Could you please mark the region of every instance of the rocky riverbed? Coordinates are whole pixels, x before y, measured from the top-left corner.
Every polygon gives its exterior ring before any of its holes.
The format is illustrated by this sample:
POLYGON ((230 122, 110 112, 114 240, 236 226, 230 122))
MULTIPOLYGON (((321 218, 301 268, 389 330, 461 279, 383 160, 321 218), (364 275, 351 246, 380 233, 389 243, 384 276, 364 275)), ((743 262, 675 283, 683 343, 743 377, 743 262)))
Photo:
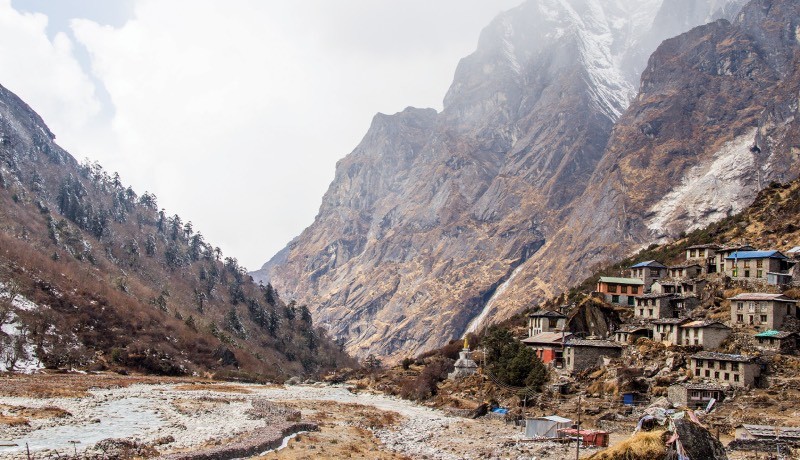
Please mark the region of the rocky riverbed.
POLYGON ((0 459, 21 459, 27 457, 26 443, 34 459, 76 454, 82 455, 104 454, 110 443, 101 441, 111 438, 126 441, 114 445, 126 447, 126 452, 139 456, 155 456, 202 450, 211 450, 241 442, 278 424, 302 420, 319 426, 319 431, 302 434, 287 443, 285 449, 264 453, 263 457, 272 459, 327 458, 376 458, 389 459, 412 458, 447 459, 480 458, 561 458, 563 447, 518 443, 520 430, 499 420, 473 420, 450 416, 440 411, 388 396, 359 392, 345 386, 315 385, 282 386, 194 383, 132 384, 126 387, 90 389, 84 395, 64 397, 0 396, 0 459), (264 404, 276 409, 263 413, 264 404))

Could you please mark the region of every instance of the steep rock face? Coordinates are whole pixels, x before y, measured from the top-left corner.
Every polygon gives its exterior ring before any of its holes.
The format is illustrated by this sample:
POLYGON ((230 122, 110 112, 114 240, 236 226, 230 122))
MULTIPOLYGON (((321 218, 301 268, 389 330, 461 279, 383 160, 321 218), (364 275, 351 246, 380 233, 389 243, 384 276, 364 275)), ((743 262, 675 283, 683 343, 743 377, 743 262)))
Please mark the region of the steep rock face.
POLYGON ((740 211, 752 201, 758 191, 772 180, 789 180, 799 174, 797 125, 798 61, 797 25, 800 20, 800 6, 796 2, 760 0, 749 3, 732 23, 722 19, 667 41, 653 54, 643 74, 640 93, 616 125, 606 151, 582 197, 575 201, 573 210, 549 243, 527 263, 518 283, 504 291, 504 298, 494 301, 499 312, 513 310, 522 298, 531 302, 547 292, 538 288, 542 284, 566 287, 586 275, 570 267, 587 267, 628 254, 641 246, 678 235, 682 231, 699 228, 722 217, 740 211))
MULTIPOLYGON (((525 286, 537 295, 548 295, 564 285, 555 281, 551 263, 535 254, 561 227, 575 201, 582 196, 604 154, 613 126, 637 91, 634 76, 650 52, 651 34, 698 23, 722 13, 721 7, 734 2, 706 2, 704 15, 693 9, 671 25, 651 26, 662 9, 661 1, 532 0, 494 20, 481 34, 477 51, 460 62, 441 114, 412 108, 391 116, 378 115, 361 144, 337 165, 336 178, 326 194, 315 222, 253 277, 268 280, 297 301, 320 306, 312 312, 335 336, 346 337, 349 350, 361 355, 417 352, 479 327, 490 317, 506 314, 533 299, 531 295, 511 296, 515 286, 525 286)), ((568 276, 577 276, 579 265, 568 267, 568 276)))

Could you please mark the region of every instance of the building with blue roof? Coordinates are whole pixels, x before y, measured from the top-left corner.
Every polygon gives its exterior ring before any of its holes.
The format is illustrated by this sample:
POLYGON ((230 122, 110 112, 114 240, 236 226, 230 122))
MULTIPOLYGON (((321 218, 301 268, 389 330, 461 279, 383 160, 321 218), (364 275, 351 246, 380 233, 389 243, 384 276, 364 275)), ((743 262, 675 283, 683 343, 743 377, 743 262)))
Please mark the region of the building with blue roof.
POLYGON ((666 276, 668 267, 658 261, 652 260, 640 262, 630 267, 631 277, 640 280, 644 283, 644 291, 649 292, 653 283, 666 276))
POLYGON ((734 279, 756 281, 761 281, 768 284, 790 284, 792 280, 792 275, 790 271, 795 263, 779 251, 775 250, 761 251, 748 251, 736 251, 726 255, 724 273, 734 279))

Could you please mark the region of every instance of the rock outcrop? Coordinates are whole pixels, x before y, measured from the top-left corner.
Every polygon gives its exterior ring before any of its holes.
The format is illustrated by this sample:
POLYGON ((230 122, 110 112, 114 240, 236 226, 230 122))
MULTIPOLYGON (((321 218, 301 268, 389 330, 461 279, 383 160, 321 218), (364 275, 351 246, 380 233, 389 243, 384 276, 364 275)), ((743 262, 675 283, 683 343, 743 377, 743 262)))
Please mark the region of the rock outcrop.
POLYGON ((314 223, 253 277, 271 282, 289 297, 308 304, 317 320, 335 335, 346 338, 348 350, 357 354, 414 354, 509 315, 559 291, 588 274, 592 265, 631 251, 644 244, 733 211, 751 200, 760 184, 749 177, 757 169, 767 182, 791 161, 791 118, 796 108, 796 97, 789 98, 793 75, 792 56, 796 44, 791 2, 754 1, 734 18, 742 0, 690 2, 682 7, 663 1, 532 0, 498 17, 482 32, 477 51, 460 62, 442 112, 409 108, 395 115, 377 115, 361 144, 337 165, 337 171, 314 223), (646 61, 660 40, 719 17, 727 17, 667 41, 646 61), (726 194, 707 194, 716 177, 724 177, 726 194), (635 76, 645 68, 638 94, 635 76), (691 198, 701 205, 682 206, 691 198))

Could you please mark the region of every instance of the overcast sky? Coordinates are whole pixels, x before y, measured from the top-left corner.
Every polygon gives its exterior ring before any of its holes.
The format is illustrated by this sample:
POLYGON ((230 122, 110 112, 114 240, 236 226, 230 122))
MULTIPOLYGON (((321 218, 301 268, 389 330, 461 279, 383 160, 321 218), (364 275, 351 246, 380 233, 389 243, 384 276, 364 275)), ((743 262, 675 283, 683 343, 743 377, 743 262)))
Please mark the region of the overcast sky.
POLYGON ((459 59, 474 51, 480 30, 496 15, 523 0, 275 0, 0 0, 0 83, 19 95, 39 113, 57 137, 56 141, 79 159, 97 160, 110 172, 116 172, 140 194, 147 190, 156 194, 161 206, 189 221, 212 243, 253 271, 314 221, 322 196, 333 178, 336 161, 350 152, 364 135, 375 112, 395 113, 409 106, 439 108, 459 59))

